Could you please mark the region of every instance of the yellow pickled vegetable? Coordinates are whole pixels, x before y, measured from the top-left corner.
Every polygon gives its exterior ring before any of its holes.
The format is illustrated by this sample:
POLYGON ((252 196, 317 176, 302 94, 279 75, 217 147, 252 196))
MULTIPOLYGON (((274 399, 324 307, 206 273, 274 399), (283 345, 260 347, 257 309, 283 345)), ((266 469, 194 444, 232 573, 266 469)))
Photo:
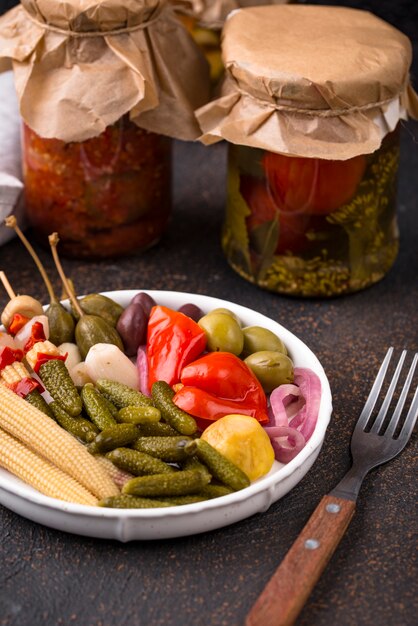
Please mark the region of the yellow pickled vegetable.
POLYGON ((202 434, 202 438, 237 466, 253 481, 268 473, 273 465, 274 457, 274 451, 268 436, 258 421, 253 417, 237 414, 229 414, 212 423, 202 434))

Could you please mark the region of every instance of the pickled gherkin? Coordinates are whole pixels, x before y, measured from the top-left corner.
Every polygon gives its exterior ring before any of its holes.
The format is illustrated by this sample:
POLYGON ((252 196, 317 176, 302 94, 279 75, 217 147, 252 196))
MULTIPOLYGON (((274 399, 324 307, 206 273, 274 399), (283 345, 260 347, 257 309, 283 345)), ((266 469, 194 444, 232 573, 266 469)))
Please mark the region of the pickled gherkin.
POLYGON ((158 458, 137 450, 123 447, 119 447, 107 453, 106 458, 110 459, 116 466, 136 476, 163 473, 172 473, 176 471, 176 469, 158 458))
POLYGON ((101 431, 95 438, 88 449, 94 454, 100 452, 100 453, 107 452, 116 448, 122 447, 127 445, 133 443, 138 436, 138 431, 135 425, 131 424, 117 424, 101 431))
POLYGON ((192 416, 185 412, 175 405, 172 399, 175 395, 173 389, 164 380, 153 383, 151 392, 154 405, 159 409, 164 420, 171 426, 181 434, 191 436, 197 431, 197 425, 195 420, 192 416))
POLYGON ((160 421, 159 422, 149 423, 143 423, 138 426, 138 431, 140 436, 165 436, 163 437, 177 436, 178 432, 168 424, 160 421))
POLYGON ((210 483, 203 488, 198 494, 203 496, 207 499, 211 499, 223 496, 228 495, 235 491, 229 487, 225 485, 217 484, 210 483))
POLYGON ((114 419, 105 399, 95 388, 92 383, 86 383, 81 390, 81 398, 86 412, 93 423, 101 430, 108 428, 117 424, 116 420, 114 419))
POLYGON ((184 436, 168 437, 157 437, 149 436, 147 437, 138 437, 133 444, 134 449, 145 453, 168 462, 180 462, 186 459, 194 453, 196 449, 196 445, 193 439, 184 436))
POLYGON ((193 440, 197 449, 196 454, 200 461, 206 465, 214 478, 236 491, 244 488, 250 485, 250 481, 247 475, 241 469, 220 453, 212 446, 202 439, 193 440))
POLYGON ((78 416, 82 410, 82 401, 76 387, 73 382, 63 360, 57 359, 50 359, 41 365, 38 372, 43 384, 54 400, 60 404, 65 411, 74 417, 78 416))
POLYGON ((152 406, 152 400, 142 393, 127 386, 122 383, 105 379, 100 379, 96 381, 96 386, 102 394, 116 406, 120 409, 129 406, 135 406, 139 407, 144 406, 152 406))
POLYGON ((99 501, 98 505, 102 507, 127 509, 132 508, 136 509, 159 508, 174 506, 174 504, 148 498, 136 497, 131 495, 123 494, 121 495, 108 497, 99 501))
POLYGON ((29 393, 25 396, 25 400, 37 408, 50 417, 54 417, 53 413, 50 408, 48 404, 38 390, 39 389, 34 389, 29 393))
POLYGON ((210 482, 210 474, 196 470, 181 470, 171 474, 157 474, 150 476, 141 476, 130 480, 123 486, 122 491, 125 494, 140 496, 179 496, 197 493, 210 482))
POLYGON ((54 401, 49 404, 49 406, 57 423, 65 430, 85 443, 89 443, 94 440, 98 432, 97 427, 89 421, 80 416, 73 417, 66 412, 58 402, 54 401))
POLYGON ((138 425, 145 424, 154 424, 159 422, 161 418, 161 413, 157 408, 150 406, 128 406, 119 410, 117 417, 117 422, 130 423, 138 425))

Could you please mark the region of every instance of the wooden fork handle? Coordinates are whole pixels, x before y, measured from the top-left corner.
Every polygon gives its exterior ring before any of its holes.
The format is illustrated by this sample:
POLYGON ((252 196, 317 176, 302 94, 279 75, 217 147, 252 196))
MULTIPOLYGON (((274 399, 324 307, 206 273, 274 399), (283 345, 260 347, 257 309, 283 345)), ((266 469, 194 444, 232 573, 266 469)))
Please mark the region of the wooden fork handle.
POLYGON ((328 495, 323 497, 302 531, 256 601, 246 619, 245 626, 291 626, 297 617, 343 536, 355 511, 355 502, 328 495))

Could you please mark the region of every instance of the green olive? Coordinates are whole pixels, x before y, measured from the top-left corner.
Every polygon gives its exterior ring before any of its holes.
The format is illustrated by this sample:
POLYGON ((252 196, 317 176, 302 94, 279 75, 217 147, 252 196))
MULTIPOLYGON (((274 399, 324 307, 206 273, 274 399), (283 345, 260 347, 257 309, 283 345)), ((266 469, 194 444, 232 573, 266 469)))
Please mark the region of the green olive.
POLYGON ((245 357, 255 352, 264 351, 270 351, 279 352, 287 355, 287 350, 285 345, 281 339, 273 332, 268 329, 258 326, 243 327, 244 341, 244 345, 243 352, 241 356, 245 357))
POLYGON ((230 316, 234 318, 239 325, 240 327, 241 325, 241 321, 237 315, 234 312, 227 308, 217 308, 212 310, 211 309, 210 313, 222 313, 230 316))
POLYGON ((198 325, 205 331, 207 342, 207 347, 209 351, 228 351, 238 356, 242 351, 244 340, 243 334, 239 324, 233 316, 222 312, 212 311, 199 320, 198 325))
POLYGON ((281 384, 292 383, 294 379, 294 375, 293 364, 290 358, 282 353, 277 351, 258 351, 248 356, 244 361, 250 368, 261 384, 265 392, 269 393, 281 384))

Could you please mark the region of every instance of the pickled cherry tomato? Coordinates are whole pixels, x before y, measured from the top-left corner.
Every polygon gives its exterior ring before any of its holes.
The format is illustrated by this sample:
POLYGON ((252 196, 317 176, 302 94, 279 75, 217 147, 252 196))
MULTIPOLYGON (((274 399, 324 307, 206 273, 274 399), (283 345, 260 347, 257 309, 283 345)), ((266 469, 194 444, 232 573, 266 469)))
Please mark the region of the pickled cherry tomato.
POLYGON ((272 198, 279 210, 293 213, 315 215, 326 215, 334 211, 347 202, 353 197, 366 169, 366 158, 363 154, 344 161, 339 161, 288 156, 270 152, 266 152, 262 160, 272 198))

